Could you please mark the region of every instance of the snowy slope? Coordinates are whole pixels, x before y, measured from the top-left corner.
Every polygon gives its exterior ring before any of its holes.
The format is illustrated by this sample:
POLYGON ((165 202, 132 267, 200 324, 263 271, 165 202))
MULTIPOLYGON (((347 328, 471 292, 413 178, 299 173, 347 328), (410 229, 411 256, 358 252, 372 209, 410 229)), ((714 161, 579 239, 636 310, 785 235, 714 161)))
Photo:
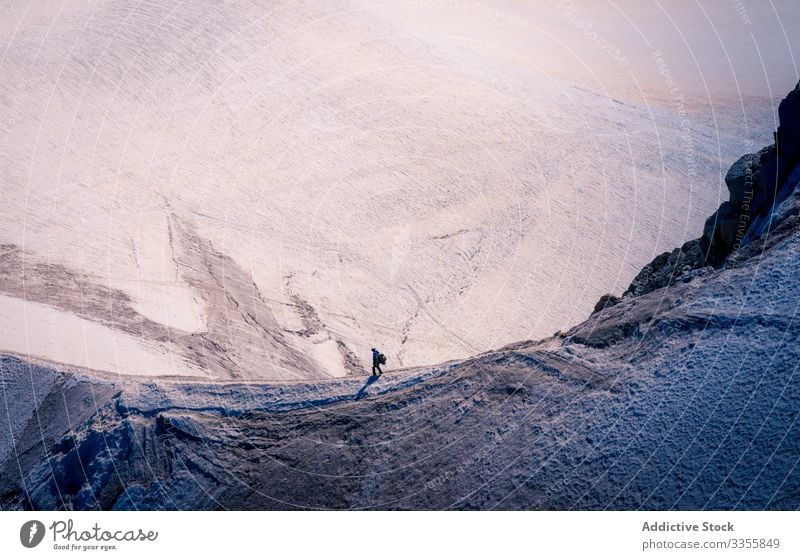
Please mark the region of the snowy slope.
POLYGON ((800 450, 800 386, 795 378, 800 366, 798 311, 800 304, 800 165, 792 180, 793 192, 776 211, 770 233, 753 239, 719 269, 703 268, 664 289, 624 299, 558 337, 516 343, 463 361, 388 373, 379 378, 287 383, 230 383, 91 376, 57 371, 8 357, 2 359, 6 413, 13 420, 0 440, 0 458, 8 458, 0 474, 0 505, 5 508, 228 509, 445 509, 797 509, 800 505, 800 450))
MULTIPOLYGON (((800 287, 800 84, 781 104, 776 144, 758 153, 758 164, 700 187, 699 178, 744 152, 754 152, 752 122, 721 110, 747 98, 771 139, 773 104, 751 79, 716 97, 715 112, 692 117, 692 149, 671 100, 619 87, 617 98, 596 92, 577 73, 527 72, 486 37, 506 26, 504 37, 525 45, 524 21, 496 11, 499 4, 418 3, 328 12, 316 5, 292 4, 258 18, 262 4, 196 5, 196 12, 164 4, 105 2, 79 7, 57 3, 11 4, 5 60, 22 78, 2 82, 9 125, 19 135, 4 147, 0 268, 0 509, 800 509, 800 392, 795 376, 800 366, 800 287), (471 352, 472 357, 429 366, 415 365, 365 379, 355 348, 382 335, 399 341, 390 351, 393 366, 471 352), (525 339, 540 323, 558 327, 604 291, 625 295, 550 337, 525 339), (662 254, 638 273, 624 270, 701 233, 685 246, 715 251, 713 262, 662 254), (69 100, 79 82, 94 103, 68 111, 37 112, 37 105, 69 100), (258 83, 256 68, 283 84, 243 98, 241 87, 258 83), (484 42, 426 31, 454 22, 484 42), (187 59, 208 62, 192 70, 201 87, 184 89, 187 59), (296 97, 265 126, 263 119, 287 95, 296 97), (499 336, 523 341, 481 352, 499 336), (743 200, 739 182, 749 179, 755 194, 743 200), (45 101, 38 79, 59 91, 45 101), (56 69, 88 79, 54 79, 56 69), (285 76, 287 58, 303 71, 285 76), (58 166, 41 163, 62 149, 58 166), (96 170, 115 169, 100 185, 96 170), (197 46, 209 42, 228 59, 197 46), (231 60, 243 63, 220 80, 231 60), (396 66, 411 57, 427 64, 396 66), (73 184, 61 179, 89 170, 73 184)), ((712 71, 699 89, 684 72, 673 76, 694 106, 726 79, 712 71)), ((657 28, 662 15, 622 1, 631 22, 657 28)), ((771 15, 760 10, 747 25, 758 44, 771 15)), ((566 18, 552 3, 540 3, 538 25, 566 18)), ((608 11, 580 10, 608 33, 608 11)), ((699 18, 684 30, 708 48, 699 18)), ((766 77, 780 81, 791 72, 766 65, 766 77)), ((525 6, 514 4, 508 13, 530 18, 525 6)), ((791 13, 790 4, 770 4, 777 15, 791 13)), ((582 31, 563 42, 593 39, 582 31)), ((743 21, 725 11, 719 22, 743 21)))
POLYGON ((121 374, 196 375, 232 379, 314 379, 359 374, 371 345, 379 344, 395 366, 417 366, 475 354, 514 340, 543 337, 584 318, 602 292, 620 292, 651 256, 693 236, 725 195, 721 176, 739 154, 768 140, 775 125, 773 98, 796 82, 795 45, 779 30, 797 27, 799 10, 789 1, 751 14, 749 25, 724 1, 708 5, 708 19, 721 31, 718 44, 697 17, 664 27, 677 11, 620 2, 621 12, 587 3, 568 13, 557 2, 404 3, 330 2, 62 2, 7 2, 3 11, 0 80, 2 188, 0 293, 33 305, 4 304, 3 319, 26 328, 0 339, 2 351, 121 374), (84 346, 121 349, 115 358, 67 352, 52 340, 59 329, 85 332, 84 346), (627 65, 603 48, 591 32, 620 48, 627 65), (736 61, 726 68, 719 53, 733 48, 736 61), (759 53, 770 55, 763 69, 752 71, 759 53), (147 372, 129 366, 147 355, 147 372))

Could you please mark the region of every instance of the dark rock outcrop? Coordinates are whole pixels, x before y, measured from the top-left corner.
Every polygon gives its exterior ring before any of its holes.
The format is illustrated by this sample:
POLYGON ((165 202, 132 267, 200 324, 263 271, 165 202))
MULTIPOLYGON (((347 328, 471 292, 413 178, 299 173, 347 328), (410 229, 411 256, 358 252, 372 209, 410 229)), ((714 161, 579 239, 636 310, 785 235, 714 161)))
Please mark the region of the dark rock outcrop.
POLYGON ((796 87, 779 105, 779 116, 780 124, 776 136, 776 144, 779 153, 778 164, 778 182, 782 184, 788 177, 790 172, 800 160, 800 82, 796 87))
POLYGON ((611 294, 604 294, 600 299, 593 309, 595 313, 600 311, 604 309, 612 307, 620 302, 621 298, 618 297, 611 294))
POLYGON ((644 267, 634 279, 622 297, 641 295, 672 284, 679 278, 688 272, 704 267, 704 258, 700 240, 692 240, 671 252, 664 252, 644 267))
MULTIPOLYGON (((753 224, 765 220, 779 203, 787 197, 795 185, 790 179, 792 173, 800 164, 800 82, 779 105, 779 116, 780 124, 775 134, 775 143, 762 149, 756 153, 744 155, 733 164, 726 175, 725 180, 729 193, 729 200, 722 203, 716 212, 705 221, 702 237, 685 243, 682 247, 660 254, 639 272, 623 295, 623 298, 640 296, 655 290, 666 288, 680 279, 685 279, 688 273, 708 267, 719 268, 724 266, 729 256, 740 249, 748 240, 747 234, 753 224)), ((595 306, 594 313, 599 312, 618 303, 604 294, 595 306)))
POLYGON ((800 82, 779 105, 779 127, 775 135, 775 143, 754 154, 748 154, 733 163, 725 178, 730 197, 706 222, 700 242, 704 253, 705 263, 716 268, 722 266, 729 255, 740 248, 752 223, 757 219, 768 215, 793 186, 788 184, 790 173, 800 162, 800 82))

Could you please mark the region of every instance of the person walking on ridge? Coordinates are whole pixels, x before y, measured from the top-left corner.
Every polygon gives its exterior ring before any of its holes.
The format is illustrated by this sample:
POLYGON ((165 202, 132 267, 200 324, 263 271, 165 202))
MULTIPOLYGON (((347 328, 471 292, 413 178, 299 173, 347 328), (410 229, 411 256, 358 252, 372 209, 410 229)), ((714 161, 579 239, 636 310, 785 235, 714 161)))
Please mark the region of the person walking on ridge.
POLYGON ((372 375, 376 377, 376 370, 378 371, 377 375, 382 375, 381 365, 386 363, 386 357, 375 348, 372 348, 372 375))

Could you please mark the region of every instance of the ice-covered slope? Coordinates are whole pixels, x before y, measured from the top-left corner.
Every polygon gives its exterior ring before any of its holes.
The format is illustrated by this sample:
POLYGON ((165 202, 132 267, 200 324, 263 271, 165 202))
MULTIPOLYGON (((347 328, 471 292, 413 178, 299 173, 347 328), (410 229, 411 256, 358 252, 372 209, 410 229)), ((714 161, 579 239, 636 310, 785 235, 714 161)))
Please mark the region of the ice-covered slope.
MULTIPOLYGON (((6 423, 0 433, 0 506, 6 508, 69 509, 264 509, 319 508, 610 509, 800 509, 800 386, 796 378, 800 364, 800 285, 800 84, 781 105, 777 144, 765 150, 753 199, 774 201, 765 208, 741 206, 735 187, 723 206, 751 212, 736 250, 724 254, 710 250, 726 239, 728 219, 710 220, 700 241, 714 264, 687 269, 673 259, 673 275, 654 274, 661 284, 641 280, 652 263, 637 277, 639 287, 570 330, 545 340, 520 342, 461 361, 388 373, 380 377, 285 383, 248 383, 108 377, 63 371, 11 357, 0 357, 6 423)), ((728 187, 738 184, 732 170, 728 187)))
POLYGON ((544 336, 581 320, 603 292, 619 292, 652 256, 692 236, 723 196, 716 186, 730 163, 752 143, 763 145, 774 127, 773 97, 796 81, 792 42, 779 30, 797 27, 797 6, 784 2, 743 22, 730 3, 708 5, 708 18, 663 31, 675 12, 626 2, 602 11, 590 2, 565 12, 563 3, 499 3, 233 2, 7 2, 3 9, 0 90, 2 188, 0 293, 2 318, 20 329, 0 339, 0 350, 113 373, 286 380, 359 374, 370 345, 380 345, 395 366, 415 366, 474 354, 514 340, 544 336), (66 330, 82 334, 87 353, 53 342, 66 330), (629 63, 600 46, 599 39, 619 46, 629 63), (736 61, 727 68, 719 53, 735 47, 736 61), (757 73, 751 64, 760 52, 770 54, 757 73), (722 33, 713 50, 712 24, 722 33))
POLYGON ((800 299, 796 278, 800 268, 800 231, 795 225, 770 250, 735 267, 627 301, 606 312, 625 310, 628 320, 594 318, 590 330, 618 329, 615 344, 601 348, 555 339, 524 343, 438 368, 388 374, 371 383, 356 379, 284 385, 114 381, 60 374, 12 359, 3 359, 6 405, 16 422, 2 440, 6 460, 0 480, 0 502, 5 508, 232 509, 342 508, 705 509, 798 509, 800 388, 795 377, 800 361, 796 315, 800 299), (21 410, 21 402, 32 395, 31 379, 36 382, 36 406, 21 410))

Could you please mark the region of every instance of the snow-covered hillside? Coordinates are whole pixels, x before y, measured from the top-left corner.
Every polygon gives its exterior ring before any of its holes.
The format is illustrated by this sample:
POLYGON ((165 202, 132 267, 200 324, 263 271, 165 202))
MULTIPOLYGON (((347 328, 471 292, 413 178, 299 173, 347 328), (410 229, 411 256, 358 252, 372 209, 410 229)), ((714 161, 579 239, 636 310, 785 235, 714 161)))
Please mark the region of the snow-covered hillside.
MULTIPOLYGON (((800 366, 800 285, 800 83, 780 104, 776 143, 739 160, 725 177, 730 196, 706 223, 701 237, 646 264, 622 298, 606 296, 587 320, 550 338, 519 342, 460 361, 396 371, 378 377, 280 383, 131 377, 71 372, 11 356, 0 356, 6 422, 0 432, 0 507, 7 508, 64 509, 446 509, 800 509, 800 385, 795 377, 800 366), (741 199, 741 178, 751 190, 741 199)), ((206 263, 219 261, 210 251, 206 263)))
POLYGON ((8 357, 2 361, 7 412, 14 422, 1 434, 0 506, 4 508, 148 509, 441 508, 560 509, 798 509, 799 503, 800 385, 795 377, 800 366, 800 331, 798 327, 800 240, 795 197, 790 218, 767 249, 727 269, 703 274, 660 291, 629 299, 581 324, 567 337, 520 343, 464 361, 387 374, 376 380, 354 379, 289 384, 152 381, 65 374, 8 357))
POLYGON ((422 365, 471 355, 516 340, 543 337, 582 320, 602 293, 620 293, 652 256, 696 236, 706 218, 727 195, 721 180, 734 158, 769 141, 776 122, 774 101, 798 80, 791 31, 799 25, 797 5, 780 1, 742 15, 730 1, 645 6, 638 2, 404 2, 381 4, 359 1, 273 1, 5 1, 0 26, 0 111, 2 158, 0 233, 0 351, 92 370, 138 375, 289 380, 360 375, 371 345, 380 345, 393 367, 422 365))

